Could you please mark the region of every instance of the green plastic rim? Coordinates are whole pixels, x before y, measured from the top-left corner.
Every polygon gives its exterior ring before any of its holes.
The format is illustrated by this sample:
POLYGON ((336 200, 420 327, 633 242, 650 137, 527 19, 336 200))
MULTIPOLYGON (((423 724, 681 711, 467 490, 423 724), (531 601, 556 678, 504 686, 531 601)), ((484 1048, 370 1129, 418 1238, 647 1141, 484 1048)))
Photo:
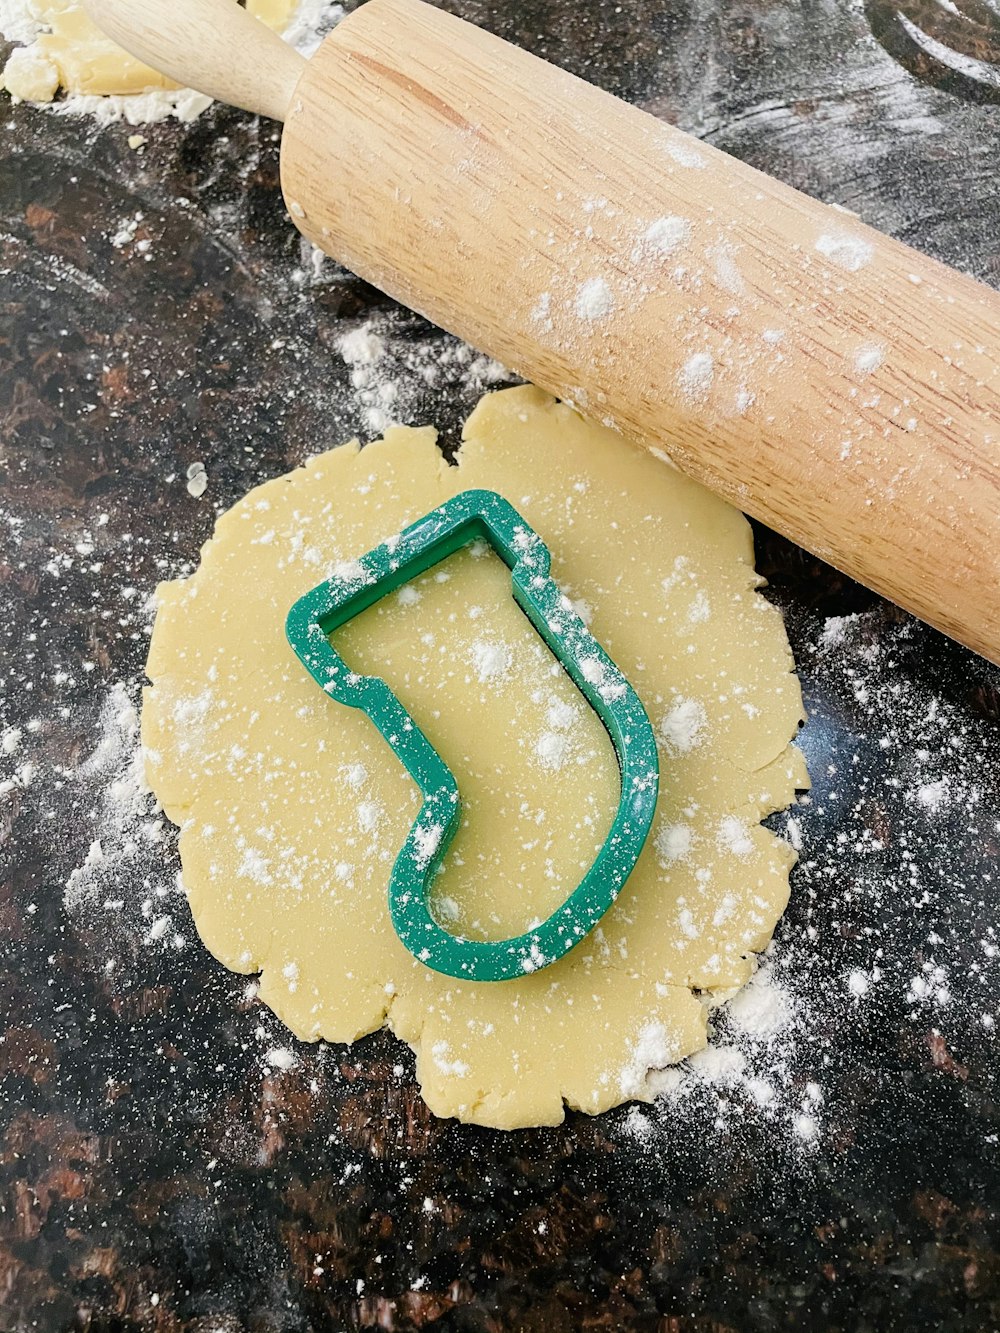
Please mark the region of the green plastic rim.
POLYGON ((584 624, 550 576, 550 552, 539 536, 500 494, 480 489, 463 491, 310 591, 293 605, 286 619, 287 640, 307 671, 333 700, 366 712, 423 794, 422 807, 395 861, 387 890, 391 920, 399 939, 413 956, 434 971, 468 981, 497 982, 524 976, 555 963, 586 937, 611 907, 636 864, 653 822, 659 783, 658 753, 652 727, 636 692, 584 624), (329 635, 363 611, 476 539, 486 540, 511 570, 513 597, 603 723, 615 749, 621 778, 620 801, 610 830, 587 873, 568 897, 544 922, 519 935, 499 941, 483 941, 452 934, 437 922, 430 911, 429 888, 461 820, 460 793, 452 773, 383 678, 354 673, 329 642, 329 635))

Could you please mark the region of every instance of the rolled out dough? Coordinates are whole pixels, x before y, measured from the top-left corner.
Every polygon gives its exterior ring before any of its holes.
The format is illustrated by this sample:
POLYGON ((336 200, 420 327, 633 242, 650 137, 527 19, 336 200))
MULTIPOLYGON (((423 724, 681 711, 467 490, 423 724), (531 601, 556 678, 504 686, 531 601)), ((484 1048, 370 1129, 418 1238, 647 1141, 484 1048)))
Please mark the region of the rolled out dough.
MULTIPOLYGON (((53 100, 60 88, 71 94, 98 95, 128 95, 151 90, 177 89, 178 85, 140 61, 105 36, 90 20, 79 0, 37 0, 32 11, 42 30, 28 46, 14 48, 2 72, 2 84, 15 98, 43 103, 53 100)), ((247 10, 278 31, 288 25, 296 0, 247 0, 247 10)))
MULTIPOLYGON (((781 616, 758 592, 749 525, 736 510, 653 457, 530 386, 484 397, 466 425, 457 468, 443 463, 432 429, 395 428, 365 450, 347 444, 254 491, 221 518, 193 577, 160 586, 142 725, 147 777, 169 816, 181 825, 183 878, 200 935, 218 959, 238 972, 261 972, 260 996, 300 1038, 350 1041, 386 1023, 415 1049, 422 1092, 435 1113, 500 1128, 558 1123, 567 1105, 593 1113, 648 1094, 647 1073, 700 1049, 706 1043, 706 1002, 744 984, 786 904, 792 852, 758 823, 808 783, 801 755, 790 742, 804 713, 781 616), (391 865, 419 809, 418 793, 368 718, 325 697, 295 659, 282 634, 285 612, 310 587, 459 490, 482 486, 502 492, 550 545, 553 575, 643 699, 660 741, 661 795, 653 832, 621 896, 597 929, 563 961, 505 983, 461 983, 428 970, 400 946, 387 915, 386 888, 391 865)), ((488 939, 510 935, 547 916, 578 882, 612 820, 619 795, 613 750, 600 724, 511 599, 509 573, 490 550, 465 549, 336 633, 337 648, 357 670, 385 677, 456 774, 466 816, 436 883, 435 911, 456 930, 488 939)))

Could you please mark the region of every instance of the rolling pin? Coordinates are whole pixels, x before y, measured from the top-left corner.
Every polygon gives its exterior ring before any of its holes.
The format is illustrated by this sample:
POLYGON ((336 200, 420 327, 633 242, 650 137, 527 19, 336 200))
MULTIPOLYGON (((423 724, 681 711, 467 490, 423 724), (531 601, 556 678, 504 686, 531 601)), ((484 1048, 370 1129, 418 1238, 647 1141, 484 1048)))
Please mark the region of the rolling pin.
POLYGON ((620 431, 823 559, 995 662, 1000 662, 1000 294, 713 149, 552 65, 419 0, 371 0, 342 20, 308 61, 230 0, 85 0, 91 18, 119 44, 176 80, 234 105, 284 121, 280 178, 288 210, 305 237, 364 279, 588 415, 620 431))

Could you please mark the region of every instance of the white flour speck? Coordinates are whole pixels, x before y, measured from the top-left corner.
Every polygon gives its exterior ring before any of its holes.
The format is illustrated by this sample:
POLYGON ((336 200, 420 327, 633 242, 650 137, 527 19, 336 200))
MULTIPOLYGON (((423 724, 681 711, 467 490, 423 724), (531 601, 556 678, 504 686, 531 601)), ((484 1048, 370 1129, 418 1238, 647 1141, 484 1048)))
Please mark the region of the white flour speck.
POLYGON ((350 383, 355 392, 364 428, 372 434, 379 434, 392 424, 416 424, 427 419, 427 395, 450 391, 474 395, 512 377, 503 366, 464 343, 438 331, 417 339, 412 336, 412 323, 405 314, 377 312, 338 339, 336 347, 349 372, 350 383))
POLYGON ((419 867, 426 866, 440 846, 444 831, 443 825, 435 823, 431 825, 419 826, 416 830, 414 836, 414 859, 419 867))
POLYGON ((595 321, 603 319, 612 311, 614 304, 610 290, 606 281, 599 277, 592 277, 581 284, 575 297, 575 309, 578 316, 588 321, 595 321))
POLYGON ((503 643, 494 641, 478 641, 472 644, 470 651, 473 665, 479 683, 499 682, 508 676, 513 660, 511 649, 503 643))
POLYGON ((742 820, 735 816, 729 815, 722 819, 719 826, 718 839, 719 846, 742 858, 749 856, 754 851, 754 845, 748 825, 742 820))
POLYGON ((690 169, 704 169, 708 166, 704 155, 691 145, 679 139, 668 144, 666 148, 667 153, 677 164, 690 169))
POLYGON ((363 832, 370 834, 376 832, 382 822, 383 812, 382 807, 375 801, 362 801, 357 808, 357 818, 359 826, 363 832))
POLYGON ((691 398, 705 397, 711 387, 714 376, 714 360, 710 353, 699 352, 691 355, 685 362, 678 375, 678 384, 685 396, 691 398))
POLYGON ((693 831, 690 825, 679 823, 665 825, 657 834, 655 840, 655 848, 664 868, 687 857, 693 845, 693 831))
POLYGON ((545 732, 537 741, 535 747, 535 753, 543 767, 555 770, 561 768, 566 759, 569 749, 569 742, 566 736, 557 732, 545 732))
POLYGON ((707 715, 703 704, 694 698, 681 698, 677 699, 661 721, 659 731, 660 736, 670 752, 679 755, 687 754, 702 740, 707 722, 707 715))
POLYGON ((882 344, 874 343, 865 343, 856 349, 853 358, 854 370, 861 374, 871 374, 882 365, 885 358, 885 348, 882 344))
POLYGON ((874 256, 874 246, 862 237, 842 232, 821 234, 815 244, 815 250, 835 265, 848 272, 856 272, 867 266, 874 256))
POLYGON ((629 1057, 619 1072, 618 1081, 623 1097, 645 1096, 650 1071, 664 1068, 670 1065, 676 1054, 676 1050, 663 1023, 654 1021, 643 1025, 632 1042, 629 1057))
POLYGON ((268 1050, 264 1055, 263 1059, 266 1066, 273 1070, 285 1072, 294 1068, 297 1062, 294 1052, 284 1047, 276 1047, 268 1050))
POLYGON ((692 230, 691 223, 686 219, 672 214, 655 219, 643 232, 637 254, 632 257, 637 258, 644 252, 650 252, 662 257, 671 254, 689 242, 692 230))

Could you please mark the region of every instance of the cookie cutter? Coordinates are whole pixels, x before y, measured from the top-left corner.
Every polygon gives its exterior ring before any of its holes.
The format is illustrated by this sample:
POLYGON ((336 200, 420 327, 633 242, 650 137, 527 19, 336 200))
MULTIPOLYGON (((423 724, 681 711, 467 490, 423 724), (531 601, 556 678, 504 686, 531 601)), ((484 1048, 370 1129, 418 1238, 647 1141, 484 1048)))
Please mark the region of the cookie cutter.
POLYGON ((394 863, 387 892, 391 919, 400 941, 420 962, 440 973, 469 981, 503 981, 538 971, 563 957, 595 927, 614 902, 637 861, 654 818, 659 782, 658 754, 652 726, 637 694, 581 620, 550 575, 550 553, 543 541, 506 499, 492 491, 477 489, 459 493, 402 531, 336 572, 293 604, 286 621, 287 640, 307 671, 332 699, 367 713, 423 794, 422 807, 394 863), (487 941, 458 936, 443 928, 431 914, 428 890, 460 822, 460 795, 455 777, 384 679, 353 672, 330 643, 330 634, 369 607, 476 539, 486 540, 511 571, 513 598, 604 724, 615 750, 622 782, 619 806, 607 837, 580 883, 544 922, 505 940, 487 941))

